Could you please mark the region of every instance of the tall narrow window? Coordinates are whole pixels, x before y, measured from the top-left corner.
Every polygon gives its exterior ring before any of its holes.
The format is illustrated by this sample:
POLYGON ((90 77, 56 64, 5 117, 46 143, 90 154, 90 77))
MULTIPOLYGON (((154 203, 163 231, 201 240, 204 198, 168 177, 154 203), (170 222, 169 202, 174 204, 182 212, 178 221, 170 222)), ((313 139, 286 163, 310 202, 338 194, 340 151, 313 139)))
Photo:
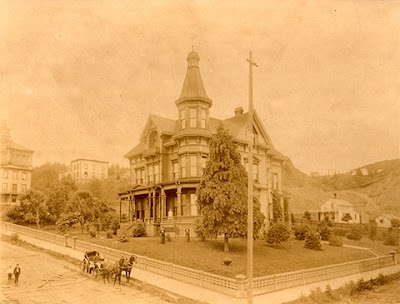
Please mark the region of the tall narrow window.
POLYGON ((201 109, 201 128, 206 128, 206 111, 203 109, 201 109))
POLYGON ((185 120, 185 110, 181 110, 180 113, 181 124, 181 128, 184 129, 185 127, 185 123, 186 125, 185 120))
POLYGON ((2 187, 2 191, 5 192, 7 192, 7 183, 3 183, 2 187))
POLYGON ((13 193, 17 192, 17 184, 12 184, 12 192, 15 192, 13 193))
POLYGON ((274 190, 278 190, 278 175, 279 174, 275 173, 273 175, 273 188, 274 190))
POLYGON ((196 114, 197 110, 195 109, 190 109, 190 126, 191 128, 195 128, 196 126, 196 118, 197 120, 196 114))
POLYGON ((3 178, 6 179, 8 178, 8 172, 9 171, 5 170, 3 172, 3 178))
POLYGON ((173 178, 174 180, 178 180, 179 176, 178 177, 179 173, 179 169, 178 162, 174 162, 173 165, 173 178))
POLYGON ((22 174, 22 180, 26 180, 27 178, 27 174, 28 173, 24 172, 22 174))
POLYGON ((149 183, 153 183, 153 179, 154 171, 153 172, 154 168, 153 165, 149 165, 148 168, 148 179, 149 183))
POLYGON ((190 176, 197 176, 197 156, 190 156, 190 176))
POLYGON ((154 167, 154 179, 155 183, 159 183, 159 175, 160 177, 159 172, 159 166, 157 163, 154 167))
POLYGON ((187 163, 187 157, 185 156, 184 155, 181 159, 181 178, 185 178, 186 177, 187 163))
POLYGON ((13 171, 13 179, 18 179, 18 171, 13 171))
POLYGON ((21 184, 21 192, 25 192, 26 190, 26 184, 21 184))

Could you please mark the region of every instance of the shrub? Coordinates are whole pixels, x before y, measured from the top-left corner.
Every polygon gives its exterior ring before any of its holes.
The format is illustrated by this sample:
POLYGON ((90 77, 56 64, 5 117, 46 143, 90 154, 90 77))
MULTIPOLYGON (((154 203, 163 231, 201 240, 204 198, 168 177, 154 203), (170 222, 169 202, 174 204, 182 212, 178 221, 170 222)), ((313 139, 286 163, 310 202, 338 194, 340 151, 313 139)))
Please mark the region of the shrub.
POLYGON ((111 230, 107 230, 106 233, 106 237, 110 239, 111 238, 113 238, 114 234, 115 233, 111 230))
POLYGON ((389 246, 398 246, 399 244, 399 239, 397 235, 393 232, 390 232, 386 234, 383 244, 389 246))
POLYGON ((202 240, 203 242, 206 238, 205 237, 205 229, 203 224, 202 226, 202 218, 198 218, 200 219, 196 219, 195 224, 195 230, 196 236, 202 240))
POLYGON ((343 242, 342 237, 338 236, 331 236, 329 239, 329 245, 337 247, 341 247, 343 246, 343 242))
POLYGON ((17 242, 19 239, 19 235, 16 233, 12 233, 10 236, 10 240, 14 242, 17 242))
POLYGON ((328 241, 331 234, 331 230, 326 222, 322 222, 318 224, 317 227, 316 231, 320 234, 321 238, 321 240, 326 241, 328 241))
POLYGON ((346 236, 348 239, 358 241, 356 240, 361 240, 363 232, 363 227, 360 225, 353 225, 350 229, 349 233, 346 236))
POLYGON ((309 233, 310 229, 308 226, 302 226, 300 227, 296 227, 294 233, 296 239, 299 240, 304 240, 306 238, 306 234, 309 233))
POLYGON ((139 221, 135 221, 135 222, 132 229, 132 236, 135 237, 141 237, 146 236, 146 227, 144 222, 139 221))
POLYGON ((88 230, 89 234, 92 238, 95 238, 97 234, 97 230, 92 228, 88 230))
POLYGON ((306 249, 317 250, 322 250, 322 248, 320 240, 320 235, 316 231, 310 230, 310 232, 306 235, 304 248, 305 247, 306 249))
POLYGON ((369 223, 368 227, 369 237, 370 239, 374 241, 377 237, 377 228, 375 223, 369 223))
POLYGON ((274 224, 269 230, 266 236, 266 240, 269 245, 278 245, 282 242, 289 240, 291 234, 288 228, 283 224, 277 223, 279 224, 274 224))
POLYGON ((347 235, 349 232, 349 230, 345 228, 335 228, 332 230, 332 234, 339 236, 343 236, 343 237, 347 235))

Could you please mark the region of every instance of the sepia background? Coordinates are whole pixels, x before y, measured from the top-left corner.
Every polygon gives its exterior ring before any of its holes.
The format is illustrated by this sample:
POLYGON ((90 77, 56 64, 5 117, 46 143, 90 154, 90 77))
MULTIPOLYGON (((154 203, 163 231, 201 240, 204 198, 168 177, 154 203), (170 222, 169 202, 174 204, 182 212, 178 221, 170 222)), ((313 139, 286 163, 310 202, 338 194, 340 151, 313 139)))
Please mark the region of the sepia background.
POLYGON ((307 173, 344 172, 375 161, 400 157, 400 1, 324 1, 156 1, 0 1, 0 119, 7 121, 14 141, 35 150, 34 165, 57 161, 68 163, 74 158, 89 157, 129 166, 122 156, 136 144, 149 113, 176 119, 178 114, 174 101, 179 97, 186 70, 186 56, 193 46, 200 56, 200 69, 208 96, 213 100, 212 117, 222 119, 232 116, 235 107, 242 106, 247 112, 248 66, 246 59, 250 50, 259 66, 254 72, 254 104, 276 148, 291 159, 299 169, 307 173))

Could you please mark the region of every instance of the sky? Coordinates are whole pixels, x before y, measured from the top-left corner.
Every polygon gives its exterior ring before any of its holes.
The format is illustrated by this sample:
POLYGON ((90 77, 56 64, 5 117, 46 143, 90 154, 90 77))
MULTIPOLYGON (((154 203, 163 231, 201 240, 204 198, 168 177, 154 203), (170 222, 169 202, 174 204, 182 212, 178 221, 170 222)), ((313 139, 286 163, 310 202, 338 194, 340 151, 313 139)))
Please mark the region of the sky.
POLYGON ((250 49, 258 66, 254 71, 254 105, 276 149, 291 159, 297 168, 306 173, 345 172, 373 162, 400 157, 400 0, 353 0, 191 1, 117 1, 44 1, 0 0, 0 120, 6 120, 14 142, 35 150, 33 161, 35 166, 48 162, 67 163, 76 158, 92 158, 130 166, 123 155, 136 145, 149 115, 153 114, 175 119, 179 116, 175 103, 180 94, 186 72, 186 57, 193 47, 200 55, 200 70, 208 96, 214 101, 209 116, 222 119, 233 116, 236 107, 248 108, 248 56, 250 49))

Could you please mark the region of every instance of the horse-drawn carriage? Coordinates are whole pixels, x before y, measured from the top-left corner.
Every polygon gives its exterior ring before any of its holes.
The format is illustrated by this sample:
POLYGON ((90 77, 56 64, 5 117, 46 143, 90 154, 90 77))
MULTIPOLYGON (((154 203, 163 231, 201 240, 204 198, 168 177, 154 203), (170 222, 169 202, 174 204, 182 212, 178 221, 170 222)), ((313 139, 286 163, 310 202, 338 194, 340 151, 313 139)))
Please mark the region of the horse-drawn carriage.
POLYGON ((86 251, 83 259, 80 264, 80 269, 81 273, 90 274, 94 274, 96 278, 100 272, 100 263, 105 260, 101 256, 99 252, 95 251, 86 251))
POLYGON ((104 283, 107 278, 108 283, 110 281, 110 277, 114 279, 114 285, 118 279, 120 285, 122 272, 124 272, 128 283, 130 278, 132 268, 134 263, 136 259, 134 255, 133 255, 128 259, 121 257, 118 261, 114 262, 108 261, 101 257, 100 253, 96 251, 86 251, 83 259, 80 264, 80 272, 86 275, 89 274, 94 274, 95 278, 98 279, 100 274, 103 277, 104 283))

